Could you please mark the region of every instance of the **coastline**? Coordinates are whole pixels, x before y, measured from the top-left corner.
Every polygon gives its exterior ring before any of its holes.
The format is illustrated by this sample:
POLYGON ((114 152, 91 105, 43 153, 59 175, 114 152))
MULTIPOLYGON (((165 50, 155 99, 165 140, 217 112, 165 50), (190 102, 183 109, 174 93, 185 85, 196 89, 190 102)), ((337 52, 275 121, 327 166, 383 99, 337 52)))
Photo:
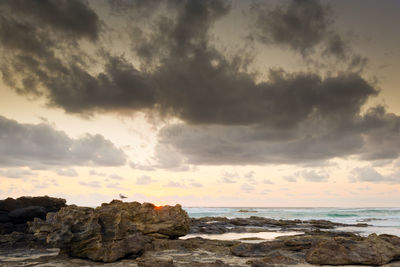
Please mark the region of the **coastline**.
POLYGON ((0 234, 0 266, 123 266, 154 267, 229 267, 314 266, 318 265, 331 266, 400 266, 400 237, 388 234, 363 236, 353 229, 369 229, 371 220, 348 224, 321 219, 304 220, 296 219, 292 220, 261 217, 246 209, 236 210, 245 216, 236 218, 218 217, 191 217, 179 206, 155 206, 151 203, 125 202, 115 200, 95 208, 80 207, 73 205, 65 205, 65 200, 46 197, 10 199, 0 202, 0 209, 3 213, 3 219, 9 217, 19 223, 28 215, 25 228, 20 226, 14 229, 18 232, 0 234), (31 221, 33 213, 47 209, 45 220, 42 213, 31 221))

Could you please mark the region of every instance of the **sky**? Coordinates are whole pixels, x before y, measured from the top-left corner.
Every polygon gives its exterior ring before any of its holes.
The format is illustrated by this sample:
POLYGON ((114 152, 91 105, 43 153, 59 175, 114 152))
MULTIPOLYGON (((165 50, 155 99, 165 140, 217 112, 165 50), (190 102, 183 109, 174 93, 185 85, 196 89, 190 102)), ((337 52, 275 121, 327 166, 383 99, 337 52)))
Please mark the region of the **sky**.
POLYGON ((88 1, 68 0, 8 0, 0 3, 0 198, 45 195, 66 198, 69 204, 96 206, 116 198, 121 192, 129 201, 150 202, 160 205, 180 203, 184 206, 229 207, 400 207, 400 27, 400 2, 393 0, 341 0, 329 1, 307 0, 276 1, 180 0, 131 0, 88 1))

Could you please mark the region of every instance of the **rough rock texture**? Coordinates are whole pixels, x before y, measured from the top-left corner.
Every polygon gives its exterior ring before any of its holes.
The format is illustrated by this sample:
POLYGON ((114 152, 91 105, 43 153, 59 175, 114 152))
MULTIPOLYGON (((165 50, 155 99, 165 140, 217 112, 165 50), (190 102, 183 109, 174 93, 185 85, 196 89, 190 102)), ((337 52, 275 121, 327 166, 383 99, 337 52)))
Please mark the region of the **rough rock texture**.
POLYGON ((42 196, 40 197, 21 197, 16 199, 8 198, 4 200, 0 200, 0 235, 9 234, 15 231, 25 233, 27 229, 26 223, 33 220, 34 218, 38 218, 45 219, 47 212, 55 212, 66 205, 66 199, 47 197, 49 196, 42 196))
POLYGON ((12 250, 20 248, 45 248, 47 247, 46 243, 42 242, 38 242, 38 241, 33 235, 25 233, 18 232, 14 232, 10 234, 0 235, 0 251, 1 249, 8 250, 12 250))
POLYGON ((299 263, 300 262, 292 257, 286 255, 282 252, 278 250, 279 251, 273 251, 267 256, 262 258, 262 259, 251 260, 247 263, 250 263, 252 267, 262 267, 271 266, 271 264, 279 264, 290 265, 294 265, 299 263))
POLYGON ((365 223, 349 224, 336 223, 325 220, 311 220, 307 221, 295 220, 278 220, 262 217, 252 216, 248 218, 235 218, 229 219, 225 217, 213 217, 191 218, 191 234, 220 234, 228 232, 260 232, 274 230, 282 230, 301 231, 301 232, 319 229, 333 229, 340 226, 344 227, 348 226, 365 227, 369 225, 365 223))
POLYGON ((139 267, 156 267, 154 266, 161 267, 174 267, 173 260, 169 259, 170 260, 161 259, 157 259, 147 258, 145 259, 140 259, 137 261, 139 267))
POLYGON ((231 251, 233 255, 241 257, 265 257, 270 256, 270 253, 274 251, 285 251, 302 252, 304 253, 316 245, 322 240, 326 240, 339 236, 348 237, 350 234, 351 238, 357 238, 357 236, 349 233, 336 233, 316 231, 301 235, 291 236, 285 236, 279 237, 273 240, 259 243, 240 243, 232 247, 231 251))
POLYGON ((325 240, 319 243, 308 252, 306 258, 307 262, 314 264, 348 265, 352 264, 375 265, 381 265, 386 264, 396 259, 400 259, 400 238, 396 236, 384 235, 379 236, 375 234, 372 234, 365 238, 357 240, 341 237, 325 240))
POLYGON ((71 256, 83 258, 88 258, 95 261, 112 262, 124 257, 131 256, 136 257, 142 253, 146 244, 152 241, 154 237, 161 238, 176 238, 187 234, 190 228, 188 214, 182 210, 181 205, 171 206, 157 207, 152 204, 148 203, 141 204, 137 202, 125 203, 114 199, 110 204, 103 204, 95 209, 83 207, 78 207, 74 205, 62 208, 59 212, 47 214, 46 221, 35 219, 30 225, 30 229, 39 240, 45 238, 48 243, 61 248, 71 256))

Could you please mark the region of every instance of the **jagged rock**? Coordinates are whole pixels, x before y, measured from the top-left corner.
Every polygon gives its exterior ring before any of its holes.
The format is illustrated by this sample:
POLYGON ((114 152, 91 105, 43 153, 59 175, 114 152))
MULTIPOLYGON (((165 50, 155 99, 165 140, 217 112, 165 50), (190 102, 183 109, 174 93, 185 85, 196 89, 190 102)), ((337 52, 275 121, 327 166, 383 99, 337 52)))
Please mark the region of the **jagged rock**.
POLYGON ((353 238, 337 237, 322 241, 315 246, 306 254, 306 262, 313 264, 348 265, 352 264, 375 265, 382 265, 396 259, 400 259, 400 238, 395 236, 385 235, 379 236, 375 234, 371 234, 366 238, 356 240, 353 238))
POLYGON ((26 222, 31 221, 35 218, 40 218, 44 219, 48 212, 53 212, 57 211, 62 207, 66 206, 66 200, 64 199, 48 197, 49 196, 43 196, 41 197, 21 197, 16 199, 10 198, 4 200, 0 200, 0 234, 9 234, 15 231, 25 233, 27 229, 26 222))
POLYGON ((95 209, 83 207, 78 207, 74 205, 62 208, 58 213, 48 213, 45 221, 36 218, 30 225, 30 229, 38 239, 46 238, 46 242, 61 248, 71 256, 76 257, 87 258, 96 261, 112 262, 124 257, 131 256, 135 257, 142 253, 147 243, 152 242, 154 236, 162 236, 168 238, 176 238, 187 234, 189 230, 189 218, 186 212, 182 209, 180 205, 172 206, 157 207, 152 204, 148 203, 141 204, 137 202, 126 203, 118 200, 114 200, 108 204, 103 204, 95 209))

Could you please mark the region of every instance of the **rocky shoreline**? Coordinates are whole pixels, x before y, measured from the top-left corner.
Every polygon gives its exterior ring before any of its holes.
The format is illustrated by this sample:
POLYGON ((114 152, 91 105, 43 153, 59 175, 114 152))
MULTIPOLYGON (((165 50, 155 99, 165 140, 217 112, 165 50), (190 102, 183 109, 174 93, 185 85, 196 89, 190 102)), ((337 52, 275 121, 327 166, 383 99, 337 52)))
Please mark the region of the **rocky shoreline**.
POLYGON ((47 197, 41 197, 0 200, 0 266, 134 266, 143 267, 200 266, 209 267, 248 266, 258 267, 267 266, 290 266, 335 265, 400 266, 400 238, 392 235, 371 235, 363 237, 351 232, 336 231, 337 226, 342 228, 347 226, 368 227, 366 223, 350 225, 321 220, 302 221, 298 220, 277 220, 253 216, 246 218, 205 217, 196 219, 190 218, 180 205, 158 207, 148 203, 113 201, 96 208, 80 207, 73 205, 67 206, 65 200, 47 197), (211 240, 198 237, 183 239, 178 238, 189 235, 204 234, 247 233, 276 232, 277 231, 291 231, 299 234, 278 237, 272 240, 257 240, 257 242, 243 242, 239 240, 211 240), (17 219, 13 214, 20 214, 17 219))

